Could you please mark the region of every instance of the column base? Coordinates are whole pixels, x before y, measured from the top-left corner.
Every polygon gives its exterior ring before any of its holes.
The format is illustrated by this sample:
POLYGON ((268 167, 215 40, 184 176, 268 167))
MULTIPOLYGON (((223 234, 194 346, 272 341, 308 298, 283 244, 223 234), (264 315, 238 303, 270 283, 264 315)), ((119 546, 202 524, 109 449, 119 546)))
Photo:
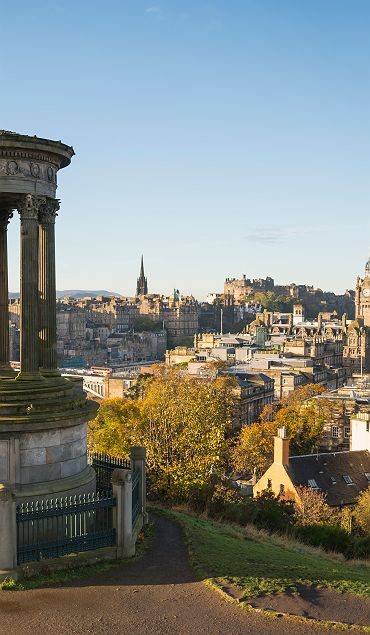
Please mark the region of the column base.
POLYGON ((0 379, 5 378, 10 378, 14 379, 16 375, 16 371, 15 371, 11 368, 10 364, 1 364, 0 362, 0 379))
POLYGON ((37 372, 32 372, 20 371, 16 377, 15 378, 16 381, 31 381, 44 382, 45 378, 42 376, 40 372, 36 371, 37 372))
POLYGON ((42 376, 46 379, 51 378, 55 379, 57 378, 61 378, 61 374, 59 370, 57 369, 48 369, 40 367, 40 372, 42 376))

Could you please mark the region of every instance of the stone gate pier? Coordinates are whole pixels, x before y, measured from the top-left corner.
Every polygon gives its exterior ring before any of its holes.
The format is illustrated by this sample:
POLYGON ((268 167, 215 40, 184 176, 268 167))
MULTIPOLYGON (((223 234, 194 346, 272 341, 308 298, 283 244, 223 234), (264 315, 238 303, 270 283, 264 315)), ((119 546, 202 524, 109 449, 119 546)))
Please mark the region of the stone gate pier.
POLYGON ((95 416, 97 404, 87 400, 81 382, 62 378, 57 368, 56 343, 55 221, 60 208, 60 202, 56 197, 58 171, 68 166, 74 154, 74 149, 60 142, 0 130, 0 480, 18 500, 65 496, 95 490, 95 472, 87 463, 87 421, 95 416), (19 373, 15 374, 9 363, 8 268, 7 245, 7 225, 19 215, 20 224, 21 356, 19 373))

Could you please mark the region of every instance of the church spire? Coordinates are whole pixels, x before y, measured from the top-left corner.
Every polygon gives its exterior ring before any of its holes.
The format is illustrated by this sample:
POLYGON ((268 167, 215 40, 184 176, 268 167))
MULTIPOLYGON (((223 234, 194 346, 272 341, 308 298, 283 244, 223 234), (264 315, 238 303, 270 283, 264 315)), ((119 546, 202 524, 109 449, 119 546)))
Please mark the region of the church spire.
POLYGON ((143 255, 141 257, 141 261, 140 274, 138 280, 137 278, 137 283, 136 296, 145 295, 149 294, 148 293, 147 278, 145 277, 143 255))

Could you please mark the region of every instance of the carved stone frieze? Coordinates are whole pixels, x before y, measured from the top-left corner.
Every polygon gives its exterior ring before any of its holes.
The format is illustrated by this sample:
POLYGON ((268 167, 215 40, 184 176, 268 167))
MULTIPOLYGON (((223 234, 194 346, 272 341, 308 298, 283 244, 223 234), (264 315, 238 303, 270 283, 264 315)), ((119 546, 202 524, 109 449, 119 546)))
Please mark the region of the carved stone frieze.
POLYGON ((21 159, 6 158, 0 158, 0 176, 13 176, 19 178, 25 178, 46 181, 46 182, 56 184, 57 180, 56 176, 57 174, 57 165, 50 165, 50 163, 33 161, 21 159))

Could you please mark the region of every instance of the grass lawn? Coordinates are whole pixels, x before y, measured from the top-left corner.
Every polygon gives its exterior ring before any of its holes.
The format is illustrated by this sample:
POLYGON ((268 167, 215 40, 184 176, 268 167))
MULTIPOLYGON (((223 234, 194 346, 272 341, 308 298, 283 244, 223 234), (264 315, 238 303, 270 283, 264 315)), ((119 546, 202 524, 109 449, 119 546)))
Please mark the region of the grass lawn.
POLYGON ((290 544, 286 547, 276 544, 273 539, 263 538, 257 541, 244 537, 241 532, 227 525, 208 520, 195 518, 183 512, 171 511, 169 515, 182 524, 185 529, 193 564, 202 576, 231 584, 243 591, 243 597, 256 597, 261 595, 282 592, 289 589, 294 592, 299 584, 325 587, 341 592, 346 592, 365 597, 370 595, 370 568, 365 565, 357 565, 331 559, 320 554, 307 553, 290 544))

